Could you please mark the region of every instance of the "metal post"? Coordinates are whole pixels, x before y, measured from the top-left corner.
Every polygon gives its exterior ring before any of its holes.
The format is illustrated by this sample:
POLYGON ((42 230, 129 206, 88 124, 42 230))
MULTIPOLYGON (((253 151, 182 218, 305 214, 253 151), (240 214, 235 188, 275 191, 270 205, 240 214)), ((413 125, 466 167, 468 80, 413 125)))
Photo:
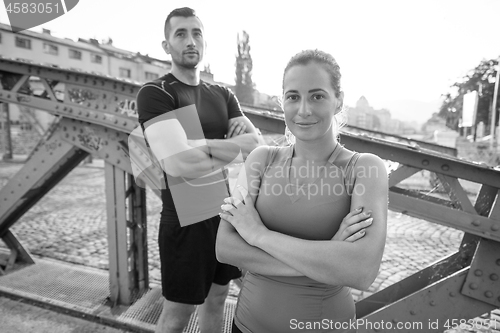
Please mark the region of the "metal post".
POLYGON ((5 115, 4 127, 5 135, 5 153, 3 157, 4 160, 10 160, 13 158, 12 141, 11 136, 10 119, 9 104, 4 102, 5 103, 0 103, 4 106, 2 108, 5 115))
POLYGON ((132 300, 132 295, 133 285, 131 285, 128 261, 128 242, 126 216, 126 197, 125 172, 106 161, 105 166, 106 195, 107 213, 109 260, 110 295, 111 301, 115 304, 129 305, 132 300))
POLYGON ((110 298, 114 305, 130 305, 135 297, 149 288, 148 258, 147 243, 147 224, 146 193, 143 187, 135 184, 134 177, 106 161, 105 166, 106 194, 108 229, 110 298))
POLYGON ((490 140, 490 147, 492 150, 495 148, 496 120, 496 114, 497 102, 500 85, 499 80, 500 82, 500 56, 498 59, 496 78, 492 106, 492 112, 490 130, 491 135, 490 140))

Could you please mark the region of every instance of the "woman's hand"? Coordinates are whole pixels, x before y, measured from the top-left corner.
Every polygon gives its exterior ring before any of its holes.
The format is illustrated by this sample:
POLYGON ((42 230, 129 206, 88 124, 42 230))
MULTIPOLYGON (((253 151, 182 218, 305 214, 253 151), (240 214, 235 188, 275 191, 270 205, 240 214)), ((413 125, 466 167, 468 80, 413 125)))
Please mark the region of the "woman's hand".
POLYGON ((371 212, 362 212, 363 208, 358 208, 345 216, 337 232, 331 240, 353 242, 363 237, 366 233, 366 229, 372 224, 373 220, 370 216, 371 216, 371 212))
MULTIPOLYGON (((224 200, 224 204, 220 207, 223 211, 220 215, 222 219, 230 223, 236 230, 241 237, 250 245, 255 246, 256 241, 262 233, 264 233, 268 230, 263 223, 257 211, 254 206, 254 202, 248 192, 246 196, 242 195, 244 197, 243 202, 234 197, 229 197, 224 200)), ((241 186, 237 186, 237 190, 241 192, 241 186)))

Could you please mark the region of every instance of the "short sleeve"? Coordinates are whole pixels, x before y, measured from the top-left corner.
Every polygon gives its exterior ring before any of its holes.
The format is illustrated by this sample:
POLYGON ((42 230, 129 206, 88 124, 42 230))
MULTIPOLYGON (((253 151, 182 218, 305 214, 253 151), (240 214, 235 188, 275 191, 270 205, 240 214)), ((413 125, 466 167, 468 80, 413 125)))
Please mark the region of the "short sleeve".
POLYGON ((175 100, 173 94, 168 92, 157 85, 153 83, 146 83, 139 91, 137 97, 137 106, 139 122, 141 126, 146 122, 158 116, 166 113, 175 109, 175 100))
POLYGON ((228 119, 230 119, 238 117, 243 116, 243 112, 242 112, 240 104, 237 98, 232 91, 228 88, 227 87, 225 93, 226 91, 227 96, 226 100, 227 100, 228 115, 228 119))

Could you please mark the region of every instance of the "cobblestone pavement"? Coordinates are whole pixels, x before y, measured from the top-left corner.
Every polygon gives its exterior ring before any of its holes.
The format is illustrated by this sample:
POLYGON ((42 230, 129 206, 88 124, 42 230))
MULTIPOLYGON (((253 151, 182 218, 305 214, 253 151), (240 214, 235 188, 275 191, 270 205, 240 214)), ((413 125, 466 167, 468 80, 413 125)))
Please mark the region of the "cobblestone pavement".
MULTIPOLYGON (((103 160, 95 160, 90 164, 83 164, 76 168, 18 221, 11 229, 26 248, 34 254, 103 269, 108 269, 108 258, 105 195, 103 160)), ((379 275, 368 292, 353 290, 354 298, 358 300, 399 281, 447 255, 456 251, 460 243, 463 232, 397 213, 389 210, 387 242, 379 275)), ((161 207, 161 200, 151 191, 147 193, 148 203, 148 244, 150 279, 159 281, 160 277, 158 248, 157 243, 158 224, 161 207)), ((23 165, 0 162, 0 189, 23 165)), ((238 288, 234 284, 231 289, 232 294, 238 294, 238 288)), ((0 239, 0 248, 5 246, 0 239)), ((452 332, 471 332, 465 330, 459 331, 452 332)))

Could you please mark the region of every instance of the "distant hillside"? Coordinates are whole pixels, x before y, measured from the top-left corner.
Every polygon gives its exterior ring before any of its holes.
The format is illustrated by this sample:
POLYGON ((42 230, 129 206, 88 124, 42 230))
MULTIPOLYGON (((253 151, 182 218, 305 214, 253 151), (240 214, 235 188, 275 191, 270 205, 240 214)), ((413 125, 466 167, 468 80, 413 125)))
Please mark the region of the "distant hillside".
POLYGON ((398 119, 404 121, 415 121, 421 124, 427 121, 431 117, 433 113, 438 112, 442 101, 438 100, 429 102, 425 102, 413 100, 398 100, 396 101, 387 101, 380 103, 380 107, 387 109, 391 112, 391 118, 398 119))

